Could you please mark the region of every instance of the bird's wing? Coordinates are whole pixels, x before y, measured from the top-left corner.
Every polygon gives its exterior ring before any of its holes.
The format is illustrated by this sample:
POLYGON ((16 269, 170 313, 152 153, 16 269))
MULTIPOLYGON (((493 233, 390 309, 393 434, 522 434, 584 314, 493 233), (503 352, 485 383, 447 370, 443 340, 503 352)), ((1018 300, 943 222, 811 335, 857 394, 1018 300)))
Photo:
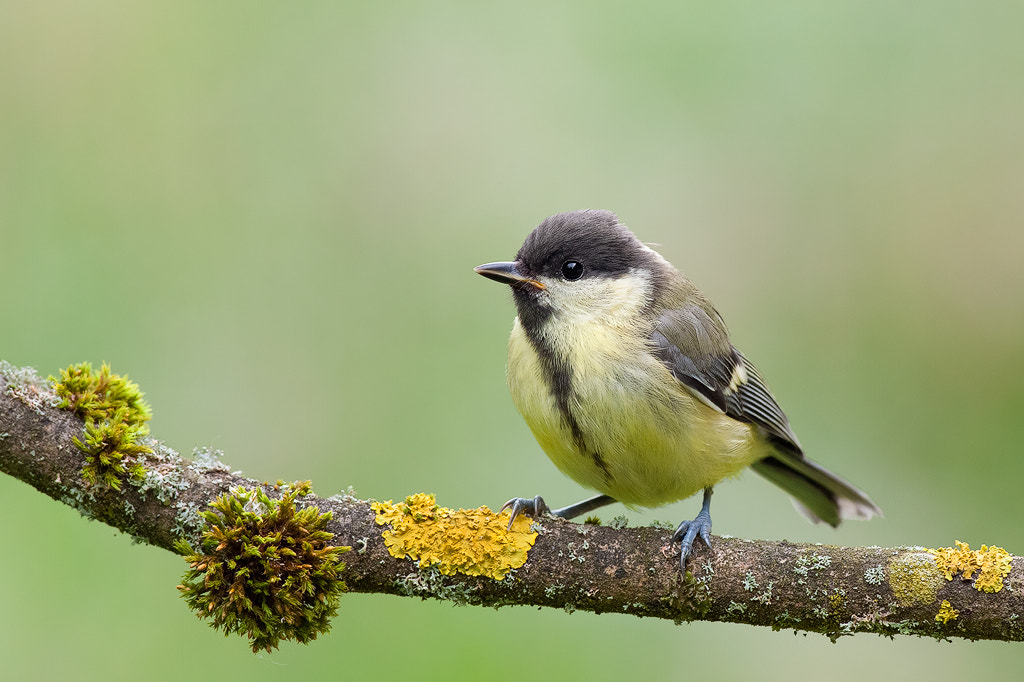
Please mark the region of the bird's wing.
POLYGON ((802 451, 785 415, 754 366, 729 343, 724 323, 714 310, 710 314, 694 304, 668 311, 660 317, 651 337, 655 353, 679 381, 705 402, 735 419, 760 426, 769 438, 784 450, 798 454, 802 451))

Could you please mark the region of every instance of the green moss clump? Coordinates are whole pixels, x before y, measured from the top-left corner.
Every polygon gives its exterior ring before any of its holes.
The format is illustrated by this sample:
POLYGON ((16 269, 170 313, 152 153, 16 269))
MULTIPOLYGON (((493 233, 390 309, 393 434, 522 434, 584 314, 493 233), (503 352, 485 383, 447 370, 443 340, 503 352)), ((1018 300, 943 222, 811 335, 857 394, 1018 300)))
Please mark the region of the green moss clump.
POLYGON ((334 535, 324 529, 332 516, 313 507, 297 509, 295 498, 309 494, 309 483, 291 485, 280 500, 273 500, 261 489, 238 488, 218 498, 209 505, 214 510, 201 513, 207 525, 198 551, 182 540, 175 546, 191 565, 179 587, 188 605, 202 618, 210 618, 214 628, 248 637, 254 652, 276 648, 281 640, 294 640, 305 644, 330 630, 329 620, 336 614, 340 596, 348 588, 338 575, 344 568, 339 555, 352 548, 329 545, 334 535))
POLYGON ((117 417, 130 425, 141 427, 151 418, 151 411, 148 405, 142 398, 142 393, 137 385, 126 378, 111 373, 110 365, 104 363, 99 372, 94 371, 90 363, 86 362, 62 370, 60 380, 49 377, 55 382, 54 391, 62 400, 58 407, 74 411, 82 420, 111 421, 117 417))
POLYGON ((137 385, 125 378, 112 373, 108 364, 103 364, 99 372, 94 371, 90 363, 81 363, 62 370, 60 380, 50 377, 55 383, 54 390, 60 401, 58 407, 72 411, 85 421, 85 440, 73 439, 74 443, 87 457, 82 472, 83 479, 92 484, 101 483, 105 486, 120 490, 125 473, 140 480, 145 473, 141 464, 135 460, 139 455, 153 451, 140 442, 149 433, 146 423, 151 417, 151 412, 137 385))
POLYGON ((86 454, 86 463, 82 470, 83 479, 92 485, 101 482, 108 487, 120 490, 123 476, 127 471, 135 480, 142 480, 145 475, 145 468, 133 458, 153 451, 148 447, 137 443, 140 438, 139 427, 115 419, 111 421, 102 421, 98 423, 91 420, 86 422, 85 437, 84 441, 73 438, 75 445, 86 454))

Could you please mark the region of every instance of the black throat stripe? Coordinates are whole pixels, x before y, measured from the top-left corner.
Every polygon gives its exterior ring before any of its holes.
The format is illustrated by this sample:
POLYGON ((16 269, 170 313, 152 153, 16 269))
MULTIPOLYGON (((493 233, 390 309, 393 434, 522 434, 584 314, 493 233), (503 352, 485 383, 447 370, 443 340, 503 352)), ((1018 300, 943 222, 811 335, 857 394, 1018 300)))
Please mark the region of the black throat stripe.
POLYGON ((580 452, 590 456, 602 471, 606 480, 611 480, 611 475, 606 462, 600 452, 590 449, 579 423, 570 406, 570 399, 573 393, 571 370, 567 362, 552 349, 540 331, 544 323, 552 314, 545 310, 543 314, 525 321, 520 314, 522 326, 531 345, 539 357, 546 381, 560 413, 572 435, 574 443, 580 452))

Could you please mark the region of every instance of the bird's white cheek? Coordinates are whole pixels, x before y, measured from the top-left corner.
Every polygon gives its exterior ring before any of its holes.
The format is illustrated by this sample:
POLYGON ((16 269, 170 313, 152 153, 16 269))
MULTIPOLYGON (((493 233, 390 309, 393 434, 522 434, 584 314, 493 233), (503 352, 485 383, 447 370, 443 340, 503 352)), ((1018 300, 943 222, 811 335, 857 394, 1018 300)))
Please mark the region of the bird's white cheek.
POLYGON ((561 317, 563 323, 600 321, 605 324, 616 325, 620 320, 635 317, 648 300, 652 287, 649 275, 641 270, 618 277, 611 278, 601 277, 587 278, 572 282, 557 280, 546 281, 545 293, 551 306, 561 317))

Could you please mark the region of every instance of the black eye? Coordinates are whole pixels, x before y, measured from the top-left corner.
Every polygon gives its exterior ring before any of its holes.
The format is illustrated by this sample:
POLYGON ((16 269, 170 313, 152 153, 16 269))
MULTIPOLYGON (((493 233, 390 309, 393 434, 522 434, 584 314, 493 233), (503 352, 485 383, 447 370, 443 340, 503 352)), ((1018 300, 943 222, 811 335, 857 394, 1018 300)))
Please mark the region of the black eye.
POLYGON ((567 280, 572 281, 580 279, 584 272, 584 265, 576 261, 567 261, 562 266, 561 270, 562 276, 567 280))

